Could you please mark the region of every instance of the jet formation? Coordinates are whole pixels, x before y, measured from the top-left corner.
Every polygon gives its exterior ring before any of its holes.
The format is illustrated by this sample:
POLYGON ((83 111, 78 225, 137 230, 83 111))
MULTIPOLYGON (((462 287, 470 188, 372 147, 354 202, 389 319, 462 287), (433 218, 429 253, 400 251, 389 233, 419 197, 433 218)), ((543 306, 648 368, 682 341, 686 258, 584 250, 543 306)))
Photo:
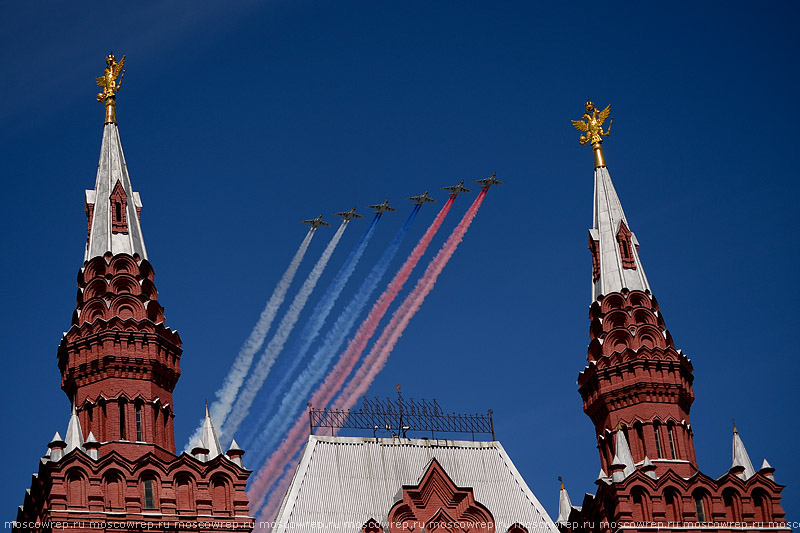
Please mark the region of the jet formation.
MULTIPOLYGON (((442 189, 448 191, 451 197, 455 199, 461 192, 470 193, 472 191, 464 186, 464 180, 460 180, 456 185, 443 187, 442 189)), ((505 183, 496 179, 496 173, 492 173, 488 178, 474 180, 474 182, 480 184, 481 188, 487 189, 494 185, 501 185, 505 183)), ((429 191, 427 190, 419 195, 406 198, 411 201, 416 205, 421 206, 429 202, 436 202, 433 198, 428 195, 429 191)), ((381 203, 367 206, 367 208, 376 210, 376 215, 380 215, 387 211, 398 211, 389 205, 388 199, 381 203)), ((356 206, 348 211, 334 213, 334 215, 342 217, 344 221, 349 221, 355 218, 365 218, 356 212, 356 206)), ((322 215, 320 215, 314 219, 304 220, 300 222, 310 225, 314 230, 321 226, 330 226, 330 224, 322 220, 322 215)))

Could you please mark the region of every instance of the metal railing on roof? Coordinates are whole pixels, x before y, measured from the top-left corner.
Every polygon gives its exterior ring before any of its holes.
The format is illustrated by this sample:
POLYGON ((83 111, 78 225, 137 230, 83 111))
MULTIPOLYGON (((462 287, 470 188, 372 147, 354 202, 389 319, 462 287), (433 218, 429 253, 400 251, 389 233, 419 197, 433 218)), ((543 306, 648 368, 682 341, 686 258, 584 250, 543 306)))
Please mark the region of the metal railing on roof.
POLYGON ((470 433, 475 441, 475 434, 491 434, 493 442, 495 438, 492 409, 488 410, 487 414, 460 414, 444 412, 437 401, 406 399, 398 392, 398 397, 395 401, 387 397, 384 401, 376 397, 373 401, 364 396, 360 408, 351 410, 316 409, 309 403, 309 419, 310 431, 313 435, 316 429, 330 428, 332 434, 339 429, 371 430, 376 438, 379 431, 391 432, 393 436, 407 437, 407 432, 430 433, 430 438, 435 439, 437 433, 470 433))

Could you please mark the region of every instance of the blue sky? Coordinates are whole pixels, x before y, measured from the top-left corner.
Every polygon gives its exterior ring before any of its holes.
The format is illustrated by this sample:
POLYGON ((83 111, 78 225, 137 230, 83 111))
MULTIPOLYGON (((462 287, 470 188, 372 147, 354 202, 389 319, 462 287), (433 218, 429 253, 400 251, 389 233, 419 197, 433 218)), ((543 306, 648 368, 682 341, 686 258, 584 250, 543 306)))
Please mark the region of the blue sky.
MULTIPOLYGON (((0 35, 0 167, 6 199, 0 218, 4 235, 2 274, 4 370, 1 377, 6 466, 0 494, 5 520, 12 519, 49 440, 66 426, 70 404, 60 388, 55 349, 71 317, 85 237, 82 190, 93 187, 104 114, 93 87, 109 49, 128 56, 117 116, 131 178, 143 201, 142 225, 168 323, 184 338, 183 374, 175 392, 177 445, 182 446, 306 231, 297 220, 390 199, 403 209, 383 219, 349 287, 356 287, 411 210, 403 198, 427 189, 441 202, 439 187, 495 173, 508 184, 491 191, 466 237, 369 393, 389 396, 399 382, 407 396, 435 398, 450 411, 494 411, 498 438, 549 512, 557 512, 557 475, 563 476, 575 502, 593 490, 599 464, 590 420, 583 414, 575 380, 586 361, 591 263, 586 243, 591 220, 592 156, 568 121, 580 117, 587 97, 612 108, 614 128, 604 147, 608 166, 640 246, 640 256, 676 344, 694 362, 696 400, 691 414, 700 469, 715 478, 729 469, 732 416, 755 464, 767 456, 785 489, 783 503, 790 519, 800 512, 796 379, 799 374, 796 339, 798 187, 795 110, 798 7, 793 3, 546 4, 526 3, 239 2, 230 4, 165 2, 76 8, 66 3, 13 5, 5 9, 0 35)), ((309 303, 313 305, 367 224, 355 221, 309 303)), ((436 213, 429 206, 421 212, 396 266, 436 213)), ((461 197, 434 248, 438 247, 469 203, 461 197)), ((316 260, 327 238, 314 239, 308 257, 316 260)))

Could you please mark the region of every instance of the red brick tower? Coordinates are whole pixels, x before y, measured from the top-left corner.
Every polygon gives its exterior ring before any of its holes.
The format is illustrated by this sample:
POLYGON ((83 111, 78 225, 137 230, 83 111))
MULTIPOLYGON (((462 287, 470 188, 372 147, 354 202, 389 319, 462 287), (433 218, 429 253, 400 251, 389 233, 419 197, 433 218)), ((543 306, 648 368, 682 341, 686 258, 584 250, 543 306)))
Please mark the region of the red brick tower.
POLYGON ((562 530, 593 531, 662 529, 771 530, 787 529, 779 495, 784 487, 776 483, 771 466, 764 460, 761 469, 755 472, 740 437, 734 428, 733 465, 728 473, 715 479, 701 472, 696 459, 689 411, 694 400, 692 363, 681 351, 676 349, 657 302, 653 296, 638 253, 639 244, 628 223, 602 156, 602 121, 608 117, 608 108, 601 112, 587 102, 586 123, 576 123, 577 128, 587 132, 581 144, 591 143, 595 153, 594 224, 588 235, 593 267, 588 365, 577 377, 584 410, 594 424, 601 465, 596 496, 587 495, 581 507, 573 507, 562 484, 559 518, 562 530))
POLYGON ((116 77, 122 73, 122 63, 109 54, 105 78, 97 79, 104 91, 97 98, 106 104, 106 117, 95 189, 86 191, 87 236, 84 263, 78 274, 77 305, 69 331, 63 336, 57 352, 62 388, 73 404, 65 439, 56 433, 18 513, 18 529, 52 530, 52 522, 70 523, 68 527, 86 531, 121 529, 198 529, 201 524, 216 531, 251 530, 245 487, 249 474, 240 461, 243 453, 235 443, 223 454, 207 409, 204 434, 191 454, 175 455, 172 392, 180 375, 181 338, 166 325, 154 281, 154 271, 148 259, 140 223, 141 200, 132 189, 116 123, 115 106, 116 77))

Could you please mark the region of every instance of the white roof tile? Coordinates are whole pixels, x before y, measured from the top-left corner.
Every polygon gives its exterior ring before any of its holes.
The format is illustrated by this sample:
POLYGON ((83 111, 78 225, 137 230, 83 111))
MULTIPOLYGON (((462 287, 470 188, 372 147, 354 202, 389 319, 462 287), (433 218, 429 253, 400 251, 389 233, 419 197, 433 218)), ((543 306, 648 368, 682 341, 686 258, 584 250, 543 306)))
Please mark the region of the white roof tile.
POLYGON ((531 532, 557 533, 556 527, 523 479, 499 442, 483 442, 413 439, 378 439, 354 437, 328 437, 311 435, 305 448, 297 470, 278 514, 276 532, 290 531, 295 532, 312 531, 310 524, 333 521, 355 524, 354 533, 371 517, 385 524, 390 509, 400 499, 403 485, 416 485, 434 457, 458 487, 472 487, 476 501, 486 506, 493 515, 497 531, 505 531, 515 523, 520 523, 531 532))

